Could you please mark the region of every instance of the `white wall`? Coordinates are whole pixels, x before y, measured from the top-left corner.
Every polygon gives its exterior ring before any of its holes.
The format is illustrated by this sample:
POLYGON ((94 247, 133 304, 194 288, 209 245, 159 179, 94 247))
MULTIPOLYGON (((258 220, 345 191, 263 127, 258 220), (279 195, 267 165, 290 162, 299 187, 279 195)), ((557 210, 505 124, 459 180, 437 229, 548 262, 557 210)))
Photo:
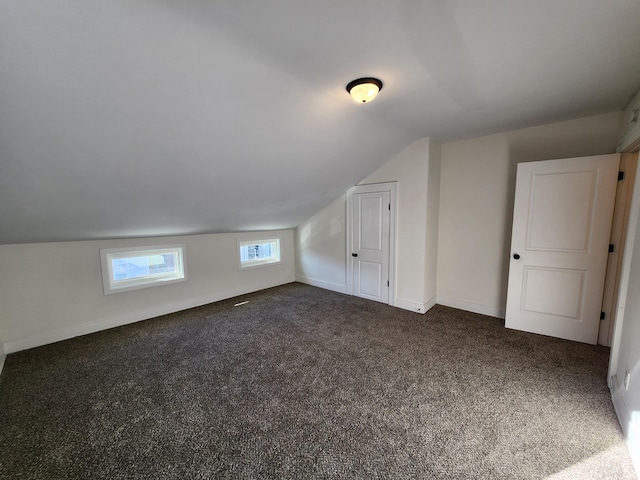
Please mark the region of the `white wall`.
POLYGON ((437 290, 438 237, 440 200, 441 153, 441 145, 434 141, 429 141, 429 154, 427 188, 426 237, 425 254, 425 289, 424 298, 433 303, 436 298, 437 290))
MULTIPOLYGON (((398 181, 396 229, 396 305, 405 308, 426 311, 434 302, 504 318, 516 166, 520 162, 602 154, 615 152, 623 113, 617 112, 439 145, 428 137, 413 143, 359 183, 358 185, 398 181)), ((346 290, 345 211, 345 197, 341 197, 299 227, 296 234, 298 280, 338 291, 346 290)))
MULTIPOLYGON (((611 392, 615 409, 625 434, 637 474, 640 476, 640 299, 640 289, 640 173, 635 178, 620 282, 620 290, 618 299, 616 323, 613 337, 609 370, 611 392), (630 376, 627 387, 623 384, 628 371, 630 376)), ((637 151, 640 144, 640 123, 631 121, 630 113, 640 107, 640 91, 626 109, 622 134, 623 139, 619 146, 619 150, 628 152, 637 151)))
MULTIPOLYGON (((437 256, 437 228, 439 169, 439 145, 426 137, 410 145, 357 185, 391 182, 397 182, 396 216, 395 297, 394 302, 397 306, 423 313, 435 303, 437 256)), ((302 282, 342 292, 346 292, 346 227, 345 196, 341 196, 330 205, 299 226, 296 232, 297 257, 296 261, 297 279, 302 282)))
POLYGON ((508 266, 517 162, 522 162, 615 153, 623 113, 617 112, 597 116, 442 144, 441 161, 437 289, 438 303, 503 318, 506 302, 508 266))
POLYGON ((640 176, 638 176, 635 183, 632 216, 629 227, 630 231, 627 240, 627 247, 621 282, 621 288, 617 320, 613 342, 610 370, 610 376, 614 376, 615 380, 610 383, 613 400, 620 422, 627 438, 630 451, 635 465, 636 471, 640 473, 640 297, 638 293, 640 289, 640 176), (624 384, 625 375, 629 372, 630 376, 627 389, 624 384))
POLYGON ((343 293, 346 291, 346 195, 343 194, 322 210, 305 222, 298 226, 295 237, 296 251, 296 281, 343 293))
POLYGON ((0 336, 8 353, 188 308, 294 281, 294 247, 292 230, 256 233, 218 234, 136 239, 9 245, 0 245, 0 264, 4 273, 0 278, 0 336), (105 296, 103 290, 99 250, 103 248, 171 244, 186 243, 187 269, 188 281, 105 296), (239 271, 237 261, 237 239, 272 238, 281 236, 281 264, 239 271))
POLYGON ((396 252, 395 263, 396 267, 395 284, 396 305, 424 313, 426 304, 430 299, 425 298, 426 239, 427 225, 427 195, 429 171, 429 152, 430 138, 424 138, 413 143, 359 183, 359 185, 398 181, 396 208, 396 252))

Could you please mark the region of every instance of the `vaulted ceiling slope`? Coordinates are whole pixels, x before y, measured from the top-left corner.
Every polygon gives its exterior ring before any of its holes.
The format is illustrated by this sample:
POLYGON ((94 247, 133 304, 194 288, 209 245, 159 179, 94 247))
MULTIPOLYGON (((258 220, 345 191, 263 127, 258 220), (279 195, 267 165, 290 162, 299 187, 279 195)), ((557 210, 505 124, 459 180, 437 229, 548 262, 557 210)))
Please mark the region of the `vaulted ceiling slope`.
POLYGON ((294 227, 415 140, 427 136, 446 141, 622 109, 640 85, 640 2, 636 0, 365 0, 315 1, 299 0, 0 0, 0 244, 270 229, 294 227), (374 103, 358 106, 346 93, 345 84, 359 76, 378 76, 385 86, 374 103))

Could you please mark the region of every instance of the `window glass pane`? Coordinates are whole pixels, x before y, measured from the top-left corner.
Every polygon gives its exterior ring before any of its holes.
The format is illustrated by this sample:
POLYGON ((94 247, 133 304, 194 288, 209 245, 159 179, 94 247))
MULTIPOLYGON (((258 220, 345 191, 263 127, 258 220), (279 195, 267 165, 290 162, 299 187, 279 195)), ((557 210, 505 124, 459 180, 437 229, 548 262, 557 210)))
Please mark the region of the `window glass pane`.
POLYGON ((180 281, 185 279, 184 266, 184 246, 168 246, 166 247, 142 247, 131 249, 107 249, 101 250, 104 289, 106 294, 180 281))
POLYGON ((119 280, 143 277, 150 275, 175 271, 176 257, 176 253, 168 253, 159 255, 150 255, 122 258, 117 258, 112 260, 113 276, 114 280, 119 280))
POLYGON ((280 243, 280 239, 271 239, 267 240, 256 240, 239 242, 240 268, 262 265, 272 263, 276 263, 280 261, 280 253, 279 249, 280 243))

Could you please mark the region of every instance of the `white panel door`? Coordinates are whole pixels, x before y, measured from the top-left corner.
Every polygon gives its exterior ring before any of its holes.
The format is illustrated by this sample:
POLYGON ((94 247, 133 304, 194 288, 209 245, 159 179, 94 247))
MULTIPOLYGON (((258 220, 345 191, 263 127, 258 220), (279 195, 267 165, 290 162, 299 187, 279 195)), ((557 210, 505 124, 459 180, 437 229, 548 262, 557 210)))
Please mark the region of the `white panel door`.
POLYGON ((389 290, 390 192, 384 191, 367 193, 354 193, 353 198, 353 209, 352 216, 353 220, 352 239, 353 275, 353 291, 354 295, 389 304, 389 290))
POLYGON ((597 342, 604 283, 619 164, 619 154, 525 163, 518 164, 514 211, 505 327, 593 344, 597 342))

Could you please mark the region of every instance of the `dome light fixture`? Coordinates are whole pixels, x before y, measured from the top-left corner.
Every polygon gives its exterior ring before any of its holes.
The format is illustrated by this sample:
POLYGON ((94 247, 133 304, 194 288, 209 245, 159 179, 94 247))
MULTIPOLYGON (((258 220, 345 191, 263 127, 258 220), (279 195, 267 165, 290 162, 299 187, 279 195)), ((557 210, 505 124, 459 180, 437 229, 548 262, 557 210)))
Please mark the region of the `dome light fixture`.
POLYGON ((357 103, 367 103, 374 99, 382 88, 383 84, 379 79, 371 77, 364 77, 366 78, 361 78, 351 81, 346 87, 346 89, 357 103))

